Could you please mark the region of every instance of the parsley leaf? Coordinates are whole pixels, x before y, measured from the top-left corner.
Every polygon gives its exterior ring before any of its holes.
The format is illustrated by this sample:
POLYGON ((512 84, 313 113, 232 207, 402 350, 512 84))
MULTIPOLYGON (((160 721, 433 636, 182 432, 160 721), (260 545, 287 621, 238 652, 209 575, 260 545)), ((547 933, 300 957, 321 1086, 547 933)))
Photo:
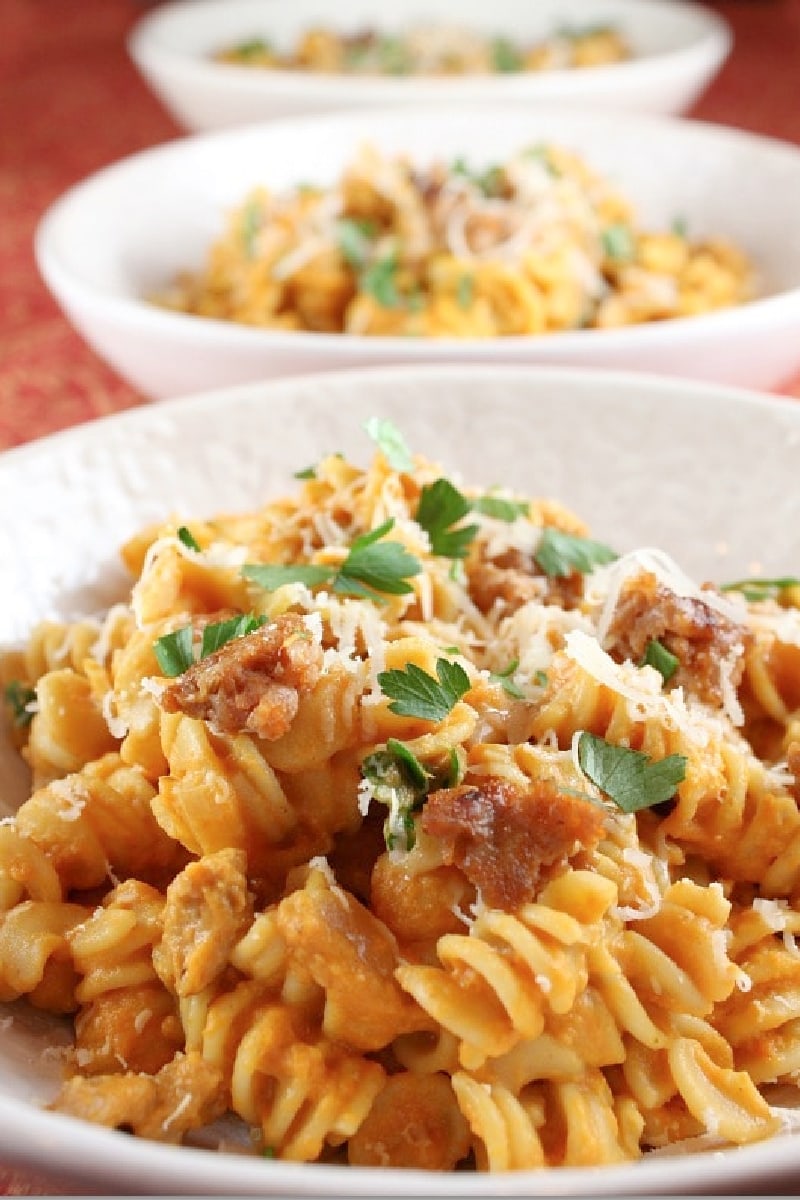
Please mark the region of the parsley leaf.
POLYGON ((388 806, 390 811, 384 823, 384 838, 387 849, 412 850, 416 839, 413 814, 420 810, 426 797, 431 791, 456 785, 463 774, 457 749, 451 747, 446 764, 441 770, 432 771, 418 759, 406 744, 390 737, 384 750, 378 750, 365 757, 361 766, 361 774, 371 785, 371 795, 375 800, 388 806))
POLYGON ((543 531, 534 556, 537 563, 548 576, 568 577, 575 569, 583 574, 590 574, 596 566, 614 561, 617 557, 615 552, 601 543, 576 535, 566 533, 551 526, 546 526, 543 531))
POLYGON ((512 73, 521 71, 524 65, 522 57, 512 42, 508 38, 498 37, 491 42, 491 54, 494 71, 502 73, 512 73))
POLYGON ((749 602, 756 602, 776 598, 780 592, 788 588, 800 586, 800 578, 789 576, 769 579, 757 577, 740 580, 720 585, 720 591, 740 591, 749 602))
POLYGON ((471 506, 473 510, 489 517, 511 523, 520 517, 528 516, 530 507, 528 502, 512 500, 491 494, 486 494, 471 500, 471 506))
POLYGON ((607 226, 601 233, 601 241, 604 253, 610 259, 617 261, 630 261, 635 255, 635 240, 629 227, 623 224, 618 223, 607 226))
POLYGON ((382 525, 355 540, 334 581, 334 590, 339 593, 370 596, 375 593, 406 594, 414 590, 407 580, 422 571, 421 563, 399 542, 379 540, 394 526, 394 519, 389 519, 382 525))
POLYGON ((19 729, 27 727, 32 721, 34 713, 28 706, 36 702, 36 691, 13 679, 4 689, 4 698, 11 711, 11 716, 14 726, 19 729))
POLYGON ((601 737, 582 731, 578 740, 578 758, 582 771, 624 812, 631 813, 654 806, 672 797, 678 784, 684 780, 687 760, 685 756, 674 754, 655 762, 642 752, 611 744, 601 737))
POLYGON ((378 304, 385 308, 394 309, 401 307, 403 303, 402 297, 397 288, 396 277, 398 262, 396 253, 392 253, 368 265, 361 275, 359 285, 361 290, 376 300, 378 304))
POLYGON ((648 642, 640 665, 650 665, 660 672, 665 683, 669 681, 677 670, 680 664, 679 659, 666 648, 660 641, 653 639, 648 642))
POLYGON ((440 658, 435 662, 438 680, 412 662, 403 669, 390 670, 379 673, 378 682, 385 695, 392 699, 389 710, 398 715, 417 717, 421 719, 437 722, 444 720, 459 700, 470 689, 470 680, 465 670, 460 664, 440 658))
POLYGON ((447 479, 439 478, 433 483, 422 488, 415 519, 428 535, 433 555, 456 559, 466 557, 469 545, 478 531, 476 524, 453 528, 471 509, 470 501, 447 479))
POLYGON ((181 526, 177 531, 177 536, 183 545, 193 551, 200 552, 201 548, 199 544, 189 529, 185 526, 181 526))
POLYGON ((301 583, 311 588, 331 580, 335 574, 335 568, 323 565, 307 564, 245 564, 242 569, 242 576, 252 580, 267 591, 273 591, 288 583, 301 583))
POLYGON ((464 273, 459 279, 457 286, 456 297, 457 303, 460 309, 467 310, 472 306, 474 295, 474 277, 464 273))
POLYGON ((243 614, 205 627, 202 634, 201 659, 213 653, 230 641, 246 635, 266 624, 266 616, 255 616, 251 614, 243 614))
POLYGON ((508 695, 516 699, 523 699, 525 695, 511 677, 519 667, 519 659, 514 659, 503 671, 490 672, 490 679, 494 682, 500 684, 508 695))
POLYGON ((300 480, 312 480, 317 478, 315 466, 311 465, 294 473, 293 478, 300 480))
POLYGON ((393 594, 406 594, 414 590, 407 580, 421 572, 421 563, 399 541, 380 541, 395 523, 390 519, 379 527, 357 538, 352 544, 347 556, 339 568, 318 564, 246 564, 242 569, 242 574, 267 590, 274 590, 286 583, 299 582, 309 587, 330 583, 336 593, 365 597, 381 603, 380 593, 393 594))
POLYGON ((357 220, 345 217, 337 222, 337 238, 338 248, 348 264, 356 270, 360 270, 366 267, 370 256, 371 246, 370 238, 374 236, 375 228, 372 222, 365 220, 357 220))
MULTIPOLYGON (((193 626, 189 624, 156 640, 152 645, 158 662, 164 674, 170 678, 182 674, 197 661, 195 657, 193 626)), ((252 614, 242 614, 218 623, 206 625, 202 634, 199 659, 203 659, 234 639, 245 636, 266 623, 266 617, 252 614)))
POLYGON ((153 646, 156 658, 165 676, 170 677, 175 677, 183 673, 194 663, 193 644, 193 630, 191 625, 187 625, 156 640, 153 646))
POLYGON ((402 473, 410 473, 414 466, 410 451, 400 431, 390 420, 377 417, 372 417, 365 422, 363 427, 368 435, 377 445, 393 469, 402 473))

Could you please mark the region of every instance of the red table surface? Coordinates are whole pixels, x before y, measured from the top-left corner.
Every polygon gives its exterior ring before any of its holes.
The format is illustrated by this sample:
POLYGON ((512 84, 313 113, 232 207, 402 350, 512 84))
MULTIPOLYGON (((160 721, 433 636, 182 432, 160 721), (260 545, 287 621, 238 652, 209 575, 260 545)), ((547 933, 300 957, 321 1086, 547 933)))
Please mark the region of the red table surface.
MULTIPOLYGON (((88 420, 145 403, 145 399, 104 364, 73 330, 44 286, 33 259, 32 242, 35 226, 48 205, 73 184, 103 166, 139 150, 171 139, 182 133, 148 89, 127 57, 124 38, 149 4, 139 0, 0 0, 0 311, 0 450, 88 420)), ((725 66, 690 115, 800 144, 800 0, 712 0, 712 6, 732 24, 735 46, 725 66)), ((12 1195, 71 1194, 79 1189, 62 1180, 0 1165, 0 1193, 12 1195)), ((800 399, 800 376, 782 389, 800 399)))

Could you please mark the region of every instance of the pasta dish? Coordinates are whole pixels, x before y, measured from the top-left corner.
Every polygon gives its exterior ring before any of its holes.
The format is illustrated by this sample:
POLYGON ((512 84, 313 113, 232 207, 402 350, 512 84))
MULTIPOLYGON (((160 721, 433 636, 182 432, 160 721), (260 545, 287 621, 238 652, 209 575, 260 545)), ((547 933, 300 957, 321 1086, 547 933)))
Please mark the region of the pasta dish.
POLYGON ((723 237, 692 237, 679 215, 670 229, 642 229, 628 200, 573 152, 557 146, 533 145, 500 164, 478 167, 462 159, 421 168, 402 156, 385 156, 365 146, 332 187, 300 186, 279 195, 258 187, 232 212, 199 271, 186 272, 152 300, 175 311, 265 328, 368 336, 476 339, 535 335, 586 328, 609 328, 694 315, 746 302, 754 292, 754 271, 745 254, 723 237))
POLYGON ((29 797, 0 826, 0 996, 74 1021, 54 1110, 161 1143, 213 1146, 294 1162, 486 1172, 618 1164, 668 1150, 718 1149, 771 1137, 790 1121, 782 1092, 800 1070, 800 581, 792 577, 697 583, 657 547, 618 553, 556 499, 470 485, 410 446, 392 422, 375 417, 364 426, 375 447, 366 468, 335 452, 299 470, 291 492, 250 511, 199 519, 180 513, 129 538, 120 551, 133 580, 127 597, 97 617, 40 624, 0 661, 9 724, 33 778, 29 797))
POLYGON ((617 63, 631 58, 631 50, 624 36, 610 26, 562 27, 549 36, 526 46, 507 36, 490 37, 471 30, 444 25, 428 25, 390 34, 367 29, 348 35, 323 27, 308 30, 289 52, 282 52, 261 36, 254 36, 220 50, 213 56, 216 61, 263 68, 335 74, 379 75, 449 75, 510 73, 591 67, 617 63))

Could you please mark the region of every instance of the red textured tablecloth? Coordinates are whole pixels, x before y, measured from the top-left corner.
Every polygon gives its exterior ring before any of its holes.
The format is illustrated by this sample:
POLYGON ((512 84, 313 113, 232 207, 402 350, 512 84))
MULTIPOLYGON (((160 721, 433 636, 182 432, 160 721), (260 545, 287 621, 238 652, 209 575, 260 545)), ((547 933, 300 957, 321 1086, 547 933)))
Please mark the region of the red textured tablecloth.
MULTIPOLYGON (((144 399, 107 367, 70 327, 40 280, 31 251, 34 229, 45 208, 67 188, 98 168, 140 149, 168 140, 181 133, 146 87, 125 54, 125 34, 148 6, 141 0, 0 0, 0 450, 96 417, 144 403, 144 399)), ((710 5, 730 21, 735 35, 734 51, 722 71, 693 112, 695 116, 800 143, 800 0, 711 0, 710 5)), ((0 1195, 68 1194, 81 1190, 68 1182, 0 1165, 0 1195)), ((784 390, 800 399, 800 376, 784 390)))

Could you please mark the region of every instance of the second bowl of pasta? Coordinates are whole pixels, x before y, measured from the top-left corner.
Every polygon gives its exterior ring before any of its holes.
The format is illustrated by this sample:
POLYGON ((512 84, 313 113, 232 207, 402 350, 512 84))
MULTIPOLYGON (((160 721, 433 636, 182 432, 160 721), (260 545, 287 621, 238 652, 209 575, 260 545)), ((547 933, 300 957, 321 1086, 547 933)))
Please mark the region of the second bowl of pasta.
POLYGON ((37 261, 50 288, 91 344, 147 396, 162 397, 261 377, 373 363, 442 360, 556 362, 644 369, 768 387, 789 376, 800 355, 793 332, 800 304, 800 249, 786 233, 800 197, 800 154, 792 147, 735 131, 668 118, 532 112, 513 106, 485 111, 438 109, 301 119, 182 139, 110 167, 66 194, 46 215, 37 234, 37 261))

